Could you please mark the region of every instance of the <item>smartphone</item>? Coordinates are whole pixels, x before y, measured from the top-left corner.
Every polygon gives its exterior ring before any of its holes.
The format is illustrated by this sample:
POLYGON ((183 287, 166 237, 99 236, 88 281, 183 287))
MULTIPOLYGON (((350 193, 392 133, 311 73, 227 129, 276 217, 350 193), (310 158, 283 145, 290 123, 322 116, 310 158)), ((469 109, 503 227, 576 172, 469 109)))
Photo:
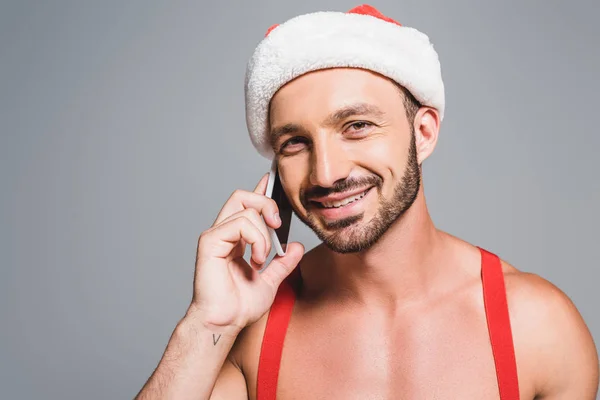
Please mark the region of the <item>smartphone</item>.
POLYGON ((285 253, 289 237, 289 233, 293 211, 290 203, 283 189, 279 176, 277 165, 277 161, 273 160, 269 174, 269 179, 265 195, 275 201, 279 209, 279 214, 282 222, 279 228, 275 229, 268 227, 272 243, 278 255, 282 257, 285 253))

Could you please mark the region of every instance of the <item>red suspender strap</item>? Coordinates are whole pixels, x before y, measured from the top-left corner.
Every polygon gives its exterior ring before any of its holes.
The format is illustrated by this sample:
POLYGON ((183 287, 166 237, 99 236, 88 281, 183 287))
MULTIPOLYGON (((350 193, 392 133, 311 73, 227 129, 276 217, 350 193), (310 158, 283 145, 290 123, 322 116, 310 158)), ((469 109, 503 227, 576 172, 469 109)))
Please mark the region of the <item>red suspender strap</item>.
POLYGON ((512 334, 510 323, 504 280, 500 259, 494 254, 480 248, 482 260, 482 279, 485 310, 496 370, 499 390, 501 400, 519 400, 519 392, 517 371, 512 334))
MULTIPOLYGON (((499 257, 480 248, 482 260, 482 277, 484 302, 488 327, 495 365, 500 396, 500 400, 519 400, 518 377, 503 274, 499 257)), ((257 384, 257 400, 275 400, 276 396, 278 376, 285 336, 295 300, 295 295, 291 280, 289 279, 282 283, 269 313, 263 339, 259 361, 257 384)), ((299 273, 292 276, 297 277, 299 273)))
POLYGON ((257 384, 257 400, 276 400, 276 395, 279 369, 285 336, 295 300, 295 294, 293 288, 289 279, 286 279, 280 286, 270 310, 263 338, 258 367, 257 384))

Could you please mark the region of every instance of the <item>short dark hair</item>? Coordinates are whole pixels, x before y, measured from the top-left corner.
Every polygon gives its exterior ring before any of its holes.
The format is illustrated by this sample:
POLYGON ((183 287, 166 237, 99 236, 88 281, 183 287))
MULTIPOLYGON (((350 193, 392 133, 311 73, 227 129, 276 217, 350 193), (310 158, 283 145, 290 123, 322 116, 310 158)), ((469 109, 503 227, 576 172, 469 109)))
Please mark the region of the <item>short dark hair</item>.
POLYGON ((403 102, 406 113, 406 117, 411 125, 414 121, 415 116, 418 110, 422 105, 413 95, 410 91, 401 85, 396 82, 394 82, 400 91, 403 98, 403 102))

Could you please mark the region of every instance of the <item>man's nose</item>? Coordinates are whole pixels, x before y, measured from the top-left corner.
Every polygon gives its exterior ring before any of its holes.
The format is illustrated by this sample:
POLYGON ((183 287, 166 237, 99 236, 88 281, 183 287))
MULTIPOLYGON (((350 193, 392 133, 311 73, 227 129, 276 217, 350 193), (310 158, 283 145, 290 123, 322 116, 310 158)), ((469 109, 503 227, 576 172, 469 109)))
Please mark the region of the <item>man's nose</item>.
POLYGON ((312 186, 331 187, 336 181, 346 179, 349 175, 351 171, 351 163, 344 151, 339 147, 334 144, 321 142, 322 143, 314 143, 313 150, 311 157, 311 167, 310 182, 312 186))

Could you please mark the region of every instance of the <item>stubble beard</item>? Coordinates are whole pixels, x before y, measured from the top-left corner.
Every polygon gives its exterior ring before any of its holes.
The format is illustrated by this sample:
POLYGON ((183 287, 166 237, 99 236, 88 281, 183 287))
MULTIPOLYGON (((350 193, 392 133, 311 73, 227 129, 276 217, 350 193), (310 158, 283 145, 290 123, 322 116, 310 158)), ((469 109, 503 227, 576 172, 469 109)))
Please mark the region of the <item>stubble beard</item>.
POLYGON ((377 177, 378 184, 370 190, 379 195, 379 205, 376 214, 367 222, 363 222, 364 213, 327 223, 324 227, 318 222, 318 218, 309 211, 304 218, 294 209, 296 216, 315 233, 320 240, 331 250, 338 253, 354 253, 366 250, 375 244, 384 234, 413 204, 417 197, 421 182, 421 173, 417 157, 416 140, 413 132, 409 150, 409 154, 405 171, 401 180, 396 186, 392 198, 388 200, 382 198, 381 189, 382 184, 381 178, 377 177))

